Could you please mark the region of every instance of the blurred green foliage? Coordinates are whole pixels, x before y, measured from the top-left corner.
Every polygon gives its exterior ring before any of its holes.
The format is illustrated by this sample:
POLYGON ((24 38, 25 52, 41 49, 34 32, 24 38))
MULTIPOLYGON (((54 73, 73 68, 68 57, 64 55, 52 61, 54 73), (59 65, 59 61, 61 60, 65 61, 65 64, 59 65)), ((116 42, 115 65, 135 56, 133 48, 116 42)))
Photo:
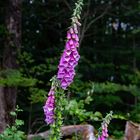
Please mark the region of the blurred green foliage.
POLYGON ((22 125, 24 125, 24 124, 23 120, 21 120, 17 119, 17 113, 23 111, 20 109, 19 108, 17 105, 16 112, 12 112, 10 113, 11 115, 12 116, 16 118, 15 121, 15 122, 12 126, 8 126, 4 131, 1 135, 0 133, 0 139, 3 140, 25 140, 26 138, 26 136, 24 132, 20 130, 19 130, 22 125))
MULTIPOLYGON (((89 123, 98 128, 100 125, 101 120, 104 115, 112 109, 114 113, 114 120, 110 129, 110 133, 119 137, 122 135, 122 131, 124 132, 125 121, 129 119, 140 123, 140 109, 139 105, 140 97, 140 67, 139 62, 140 64, 139 16, 140 3, 135 0, 131 1, 127 0, 118 1, 106 0, 95 0, 93 1, 85 0, 85 4, 83 14, 81 21, 83 25, 81 28, 80 33, 84 33, 79 50, 81 57, 79 64, 76 70, 76 76, 74 81, 69 90, 65 92, 67 100, 63 99, 66 104, 64 115, 64 125, 84 123, 89 123), (101 15, 106 11, 106 12, 102 17, 101 15)), ((23 0, 22 7, 22 48, 17 61, 20 66, 18 70, 6 70, 0 69, 0 86, 14 86, 18 87, 18 91, 17 102, 24 111, 19 117, 22 120, 24 120, 25 124, 22 129, 26 132, 33 133, 49 129, 49 127, 45 125, 43 111, 42 107, 47 97, 50 86, 49 80, 53 75, 57 73, 57 67, 65 42, 66 31, 70 24, 70 19, 75 0, 60 1, 58 0, 47 1, 49 0, 23 0)), ((0 12, 1 16, 0 21, 0 66, 3 58, 3 50, 5 37, 7 33, 4 23, 4 9, 6 5, 6 2, 0 2, 1 7, 0 12)))

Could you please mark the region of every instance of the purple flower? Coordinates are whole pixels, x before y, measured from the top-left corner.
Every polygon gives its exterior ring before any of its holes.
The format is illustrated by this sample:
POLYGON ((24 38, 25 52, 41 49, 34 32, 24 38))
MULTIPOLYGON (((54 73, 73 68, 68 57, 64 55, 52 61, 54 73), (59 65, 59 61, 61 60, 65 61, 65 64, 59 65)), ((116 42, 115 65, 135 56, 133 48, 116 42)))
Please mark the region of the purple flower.
POLYGON ((63 53, 60 60, 58 68, 59 69, 57 75, 57 77, 60 82, 61 88, 66 89, 73 81, 73 79, 75 75, 75 69, 74 69, 77 64, 78 64, 78 59, 79 61, 80 55, 78 53, 77 49, 79 46, 79 41, 77 26, 72 27, 68 30, 67 35, 67 39, 64 52, 63 53))
POLYGON ((107 125, 105 122, 103 125, 102 123, 102 132, 100 136, 99 135, 98 140, 106 140, 108 136, 108 132, 107 125))
POLYGON ((54 121, 54 115, 55 101, 54 90, 55 89, 51 88, 50 92, 49 92, 47 100, 44 107, 43 106, 44 112, 46 117, 45 120, 47 124, 52 124, 54 121))

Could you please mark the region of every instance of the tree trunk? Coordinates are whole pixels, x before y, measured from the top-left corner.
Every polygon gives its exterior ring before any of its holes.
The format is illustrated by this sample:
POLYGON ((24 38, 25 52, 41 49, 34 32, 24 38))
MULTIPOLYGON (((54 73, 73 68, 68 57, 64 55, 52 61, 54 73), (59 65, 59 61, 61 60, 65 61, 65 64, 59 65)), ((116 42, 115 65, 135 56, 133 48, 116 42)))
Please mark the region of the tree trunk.
MULTIPOLYGON (((21 0, 6 0, 7 3, 5 11, 6 11, 5 21, 5 25, 7 29, 7 35, 3 52, 3 61, 2 68, 3 70, 16 69, 18 68, 17 59, 17 55, 19 52, 21 45, 21 0)), ((17 88, 15 87, 0 87, 0 132, 4 132, 3 131, 7 125, 8 124, 12 124, 13 120, 9 113, 15 109, 16 101, 17 88)))
POLYGON ((0 133, 3 131, 6 126, 5 119, 5 107, 4 96, 4 92, 2 87, 0 87, 0 133))

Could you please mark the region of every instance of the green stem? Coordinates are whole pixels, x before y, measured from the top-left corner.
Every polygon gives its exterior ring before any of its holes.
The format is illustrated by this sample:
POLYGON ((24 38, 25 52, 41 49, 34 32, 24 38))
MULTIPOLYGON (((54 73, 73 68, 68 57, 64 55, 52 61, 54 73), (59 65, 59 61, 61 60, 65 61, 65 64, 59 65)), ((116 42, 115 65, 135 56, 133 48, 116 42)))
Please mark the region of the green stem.
POLYGON ((65 91, 60 88, 57 88, 55 92, 55 121, 51 126, 51 130, 50 139, 48 140, 60 140, 61 138, 61 129, 63 122, 62 113, 64 109, 63 99, 65 98, 64 92, 65 91))

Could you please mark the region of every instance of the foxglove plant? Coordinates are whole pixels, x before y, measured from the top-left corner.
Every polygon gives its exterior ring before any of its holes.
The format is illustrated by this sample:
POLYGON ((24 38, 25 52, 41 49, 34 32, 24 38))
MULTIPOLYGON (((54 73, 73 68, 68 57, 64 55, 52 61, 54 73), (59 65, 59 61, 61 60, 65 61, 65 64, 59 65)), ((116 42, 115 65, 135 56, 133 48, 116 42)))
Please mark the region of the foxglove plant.
POLYGON ((83 0, 79 0, 77 4, 76 2, 76 7, 72 16, 72 24, 69 29, 67 33, 67 40, 66 42, 64 51, 62 55, 59 63, 57 77, 60 82, 60 84, 61 88, 65 90, 73 81, 73 79, 75 75, 75 67, 78 63, 80 56, 78 52, 79 43, 78 28, 81 25, 79 21, 82 7, 83 3, 83 0))
POLYGON ((64 91, 73 81, 73 79, 75 75, 75 67, 78 63, 80 56, 78 52, 79 43, 79 39, 78 28, 81 24, 79 23, 80 17, 81 12, 83 4, 83 0, 77 0, 79 1, 75 4, 76 6, 73 12, 72 19, 71 17, 72 21, 71 26, 70 26, 68 31, 67 32, 67 39, 64 50, 59 63, 57 76, 55 76, 51 79, 52 83, 51 89, 48 95, 48 97, 45 106, 43 107, 46 118, 45 120, 47 124, 49 124, 51 128, 51 131, 50 140, 60 140, 61 138, 61 133, 60 129, 62 125, 62 119, 63 103, 62 101, 64 97, 64 91))
MULTIPOLYGON (((80 25, 79 19, 80 21, 80 16, 83 4, 83 0, 77 0, 79 1, 75 4, 76 6, 75 8, 71 20, 72 18, 72 22, 67 32, 67 38, 64 51, 63 51, 58 67, 58 71, 57 76, 55 76, 51 79, 52 85, 50 90, 48 96, 47 100, 43 108, 44 109, 44 113, 46 117, 45 120, 48 125, 50 125, 50 128, 51 132, 49 140, 60 140, 61 138, 61 128, 63 121, 62 117, 63 107, 63 100, 65 97, 64 92, 67 88, 73 81, 75 74, 75 68, 78 63, 80 56, 78 52, 79 42, 79 34, 78 29, 81 24, 80 25)), ((101 127, 99 130, 99 132, 97 140, 107 140, 108 134, 108 129, 107 129, 111 119, 112 119, 112 111, 105 117, 101 127)))
POLYGON ((101 128, 99 130, 98 139, 96 140, 107 140, 108 136, 108 126, 112 118, 113 111, 112 113, 112 111, 108 114, 107 114, 103 121, 101 125, 101 128))

